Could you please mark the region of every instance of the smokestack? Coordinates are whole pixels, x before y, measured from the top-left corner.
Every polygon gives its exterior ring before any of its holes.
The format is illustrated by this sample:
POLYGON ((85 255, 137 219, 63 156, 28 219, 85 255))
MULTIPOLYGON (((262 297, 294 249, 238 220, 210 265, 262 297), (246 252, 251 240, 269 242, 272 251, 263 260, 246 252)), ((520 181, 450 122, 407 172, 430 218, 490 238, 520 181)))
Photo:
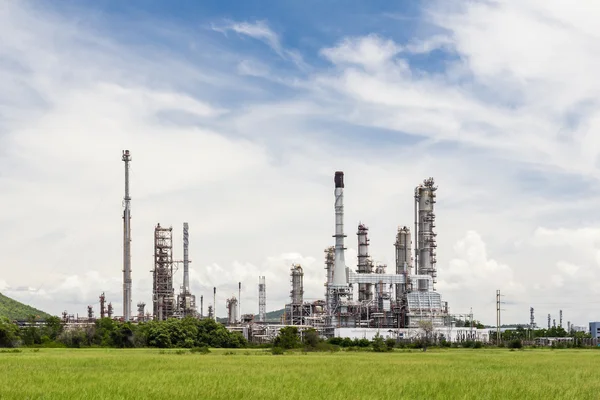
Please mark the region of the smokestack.
POLYGON ((124 209, 123 217, 124 225, 124 241, 123 254, 124 258, 123 263, 123 317, 125 321, 129 321, 131 316, 131 288, 132 284, 131 275, 131 227, 130 222, 131 218, 130 211, 129 178, 129 163, 131 160, 131 156, 129 150, 123 150, 122 156, 122 160, 125 164, 125 186, 124 209))
POLYGON ((334 194, 335 196, 335 249, 333 275, 332 287, 346 287, 347 285, 345 258, 343 223, 344 214, 343 213, 343 193, 344 183, 343 179, 344 175, 342 171, 337 171, 334 178, 335 188, 334 194))
POLYGON ((200 316, 202 319, 203 315, 203 295, 201 295, 200 300, 201 307, 200 308, 200 316))
POLYGON ((188 232, 189 227, 187 222, 183 222, 183 259, 184 275, 183 280, 184 292, 185 294, 189 293, 189 230, 188 232))
POLYGON ((213 314, 215 322, 217 320, 216 313, 216 287, 214 287, 213 290, 213 314))
POLYGON ((240 318, 240 323, 241 321, 241 282, 239 282, 239 286, 238 303, 238 314, 240 318))

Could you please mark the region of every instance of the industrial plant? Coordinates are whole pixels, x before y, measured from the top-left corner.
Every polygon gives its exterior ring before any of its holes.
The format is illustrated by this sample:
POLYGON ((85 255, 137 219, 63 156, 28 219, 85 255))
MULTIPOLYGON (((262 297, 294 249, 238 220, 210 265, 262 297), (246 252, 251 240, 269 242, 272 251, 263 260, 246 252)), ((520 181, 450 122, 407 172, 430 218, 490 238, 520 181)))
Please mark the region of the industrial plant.
MULTIPOLYGON (((414 229, 412 233, 408 225, 399 225, 394 241, 395 265, 388 269, 387 265, 374 262, 370 254, 369 227, 360 221, 356 229, 356 242, 358 250, 358 262, 356 266, 347 266, 345 257, 347 236, 344 223, 344 173, 338 170, 334 175, 333 201, 334 221, 333 243, 324 244, 324 291, 322 300, 308 301, 304 300, 304 270, 301 264, 288 265, 290 278, 290 302, 284 306, 284 313, 279 322, 268 322, 266 316, 266 281, 264 276, 258 277, 257 314, 241 314, 241 281, 238 297, 232 296, 226 300, 227 315, 226 324, 229 330, 242 332, 248 340, 259 342, 272 340, 283 326, 297 326, 300 331, 310 328, 315 329, 324 337, 372 338, 378 333, 383 336, 408 339, 416 337, 425 329, 449 341, 465 339, 488 340, 488 330, 469 328, 455 328, 455 321, 473 319, 472 314, 451 314, 448 304, 436 290, 437 274, 436 252, 437 244, 435 204, 437 188, 433 178, 426 179, 414 188, 414 229)), ((200 309, 196 305, 196 297, 191 291, 189 279, 189 224, 183 222, 183 261, 173 260, 173 228, 156 224, 154 231, 154 267, 152 271, 152 313, 145 311, 145 302, 138 303, 137 316, 131 316, 131 200, 129 188, 129 164, 132 159, 129 150, 124 150, 122 156, 125 166, 125 188, 123 220, 123 311, 122 320, 137 322, 189 317, 215 319, 216 286, 213 290, 213 300, 204 316, 203 296, 200 296, 200 309), (183 264, 183 283, 176 295, 173 284, 173 276, 183 264)), ((62 317, 66 322, 85 323, 93 320, 93 308, 88 306, 88 318, 74 318, 65 312, 62 317)), ((112 317, 112 305, 108 304, 109 312, 105 311, 105 297, 103 293, 100 297, 100 315, 112 317)))

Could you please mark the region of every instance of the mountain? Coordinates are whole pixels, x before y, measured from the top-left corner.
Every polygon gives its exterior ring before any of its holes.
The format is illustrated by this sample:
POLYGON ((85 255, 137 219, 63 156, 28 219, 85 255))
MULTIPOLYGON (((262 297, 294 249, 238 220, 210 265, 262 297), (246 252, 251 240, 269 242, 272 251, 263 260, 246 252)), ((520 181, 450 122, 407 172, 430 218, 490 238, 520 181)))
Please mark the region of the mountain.
MULTIPOLYGON (((282 315, 283 315, 285 310, 283 309, 279 309, 281 310, 277 310, 271 311, 266 313, 265 317, 267 322, 280 322, 280 319, 282 315)), ((256 315, 255 319, 258 319, 258 315, 256 315)))
POLYGON ((46 313, 7 297, 0 293, 0 317, 5 317, 11 320, 24 320, 33 315, 39 318, 45 318, 51 316, 46 313))
MULTIPOLYGON (((266 313, 266 322, 279 323, 280 319, 283 314, 285 310, 283 309, 279 309, 281 310, 277 310, 271 311, 266 313)), ((217 321, 223 323, 227 323, 228 319, 227 317, 217 317, 217 321)), ((254 321, 257 322, 259 317, 256 313, 254 321)))

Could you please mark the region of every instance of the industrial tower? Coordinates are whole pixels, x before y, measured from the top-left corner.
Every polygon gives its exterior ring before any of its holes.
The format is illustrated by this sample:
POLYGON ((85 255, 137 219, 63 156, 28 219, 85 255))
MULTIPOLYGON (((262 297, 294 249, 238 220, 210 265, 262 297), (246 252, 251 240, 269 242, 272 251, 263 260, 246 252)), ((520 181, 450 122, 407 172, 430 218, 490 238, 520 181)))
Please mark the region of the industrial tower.
POLYGON ((164 228, 159 224, 155 227, 154 244, 154 258, 155 263, 153 273, 153 312, 155 320, 165 320, 173 316, 175 309, 175 304, 173 284, 173 269, 172 234, 172 227, 164 228))
POLYGON ((259 322, 265 322, 266 320, 266 288, 265 277, 260 275, 259 279, 259 283, 258 287, 259 291, 259 322))
POLYGON ((131 316, 131 289, 132 285, 131 272, 131 223, 130 204, 131 198, 129 194, 129 163, 131 160, 131 156, 129 150, 123 150, 122 155, 122 160, 125 164, 125 194, 123 203, 124 207, 123 219, 124 227, 124 239, 123 254, 124 258, 123 263, 123 317, 125 321, 129 321, 131 316))
POLYGON ((196 308, 196 300, 195 296, 191 294, 189 280, 189 264, 192 260, 189 260, 189 226, 186 221, 183 225, 183 267, 184 269, 183 284, 181 288, 181 292, 178 296, 178 309, 180 317, 196 316, 197 313, 196 308))

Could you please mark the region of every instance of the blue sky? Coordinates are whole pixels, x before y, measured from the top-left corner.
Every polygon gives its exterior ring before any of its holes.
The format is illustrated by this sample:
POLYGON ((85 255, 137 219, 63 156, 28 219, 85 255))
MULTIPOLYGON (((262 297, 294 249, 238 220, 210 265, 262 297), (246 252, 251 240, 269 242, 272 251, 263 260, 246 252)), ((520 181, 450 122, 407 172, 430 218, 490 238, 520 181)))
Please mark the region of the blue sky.
POLYGON ((0 5, 0 185, 5 204, 0 210, 0 234, 14 239, 0 243, 0 251, 12 267, 0 277, 0 292, 53 312, 84 312, 103 290, 120 310, 122 148, 132 151, 133 268, 134 300, 150 303, 153 225, 173 225, 179 242, 182 222, 190 222, 193 291, 206 296, 218 287, 217 311, 223 315, 226 300, 243 281, 242 304, 255 309, 257 276, 267 276, 269 309, 280 308, 288 298, 288 269, 293 261, 304 265, 306 298, 322 297, 323 249, 330 245, 333 228, 332 176, 335 170, 345 170, 349 265, 355 262, 355 227, 359 220, 369 225, 374 260, 393 265, 393 240, 398 226, 412 226, 412 195, 414 187, 430 175, 438 182, 438 289, 456 314, 472 309, 480 320, 493 323, 495 290, 500 288, 510 301, 505 321, 527 321, 531 305, 542 315, 559 313, 547 299, 564 301, 564 318, 582 326, 596 317, 591 307, 575 307, 600 294, 600 219, 597 215, 600 109, 596 100, 600 86, 595 78, 600 62, 598 8, 592 1, 585 12, 556 1, 489 2, 483 1, 387 2, 169 2, 157 1, 7 2, 0 5))

